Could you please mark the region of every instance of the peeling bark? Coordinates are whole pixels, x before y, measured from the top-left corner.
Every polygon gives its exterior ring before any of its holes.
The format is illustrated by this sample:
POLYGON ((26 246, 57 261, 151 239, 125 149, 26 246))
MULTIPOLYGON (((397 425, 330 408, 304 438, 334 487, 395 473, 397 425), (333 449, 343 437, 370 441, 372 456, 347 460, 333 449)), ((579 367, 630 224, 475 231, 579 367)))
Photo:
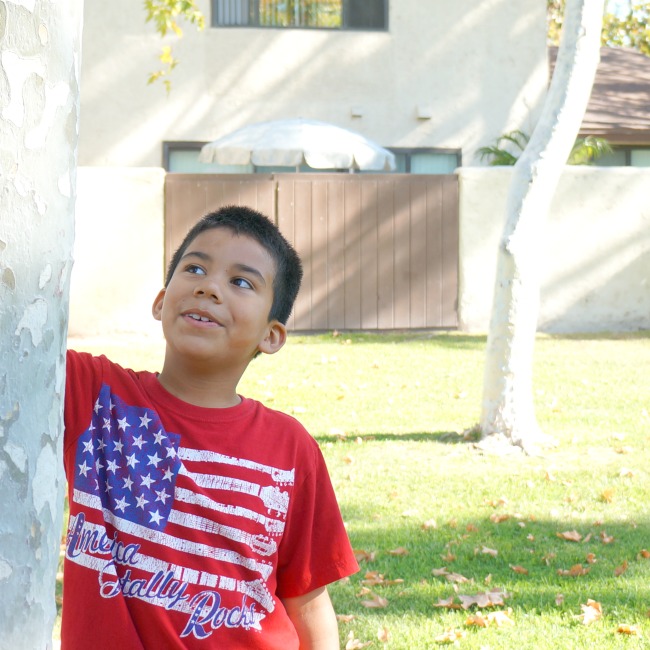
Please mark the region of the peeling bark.
POLYGON ((69 276, 71 271, 76 164, 82 0, 0 0, 0 603, 0 648, 22 649, 49 648, 56 614, 54 591, 60 543, 64 486, 61 439, 69 276))
POLYGON ((482 409, 479 427, 482 440, 481 447, 503 452, 515 447, 529 453, 535 453, 546 439, 537 422, 533 405, 532 375, 533 353, 539 307, 540 275, 545 256, 553 253, 543 249, 543 241, 545 220, 562 171, 577 135, 586 109, 598 63, 604 0, 567 0, 562 38, 552 82, 538 123, 523 154, 515 165, 508 196, 506 222, 499 247, 494 298, 487 348, 482 409))

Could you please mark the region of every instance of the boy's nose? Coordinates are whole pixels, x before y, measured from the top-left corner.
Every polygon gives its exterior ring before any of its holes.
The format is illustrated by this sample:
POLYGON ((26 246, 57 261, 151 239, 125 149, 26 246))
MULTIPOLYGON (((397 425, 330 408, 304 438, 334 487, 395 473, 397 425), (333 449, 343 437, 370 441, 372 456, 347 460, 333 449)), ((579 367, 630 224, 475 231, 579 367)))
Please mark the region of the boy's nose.
POLYGON ((203 281, 194 288, 194 295, 199 296, 207 296, 213 299, 217 302, 221 302, 222 292, 217 282, 206 277, 203 281))

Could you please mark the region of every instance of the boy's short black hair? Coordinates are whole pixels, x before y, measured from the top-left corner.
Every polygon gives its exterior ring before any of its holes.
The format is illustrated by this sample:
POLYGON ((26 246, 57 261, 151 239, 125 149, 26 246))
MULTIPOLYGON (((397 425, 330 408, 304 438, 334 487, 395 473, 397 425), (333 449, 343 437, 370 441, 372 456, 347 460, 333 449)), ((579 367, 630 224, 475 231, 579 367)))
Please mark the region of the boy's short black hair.
POLYGON ((164 285, 168 285, 180 260, 193 240, 204 231, 215 228, 227 228, 236 235, 244 235, 252 238, 268 251, 275 263, 276 270, 273 286, 273 303, 268 318, 286 324, 299 290, 302 277, 302 265, 298 254, 272 221, 262 213, 245 206, 230 205, 208 214, 196 223, 187 234, 170 261, 164 285))

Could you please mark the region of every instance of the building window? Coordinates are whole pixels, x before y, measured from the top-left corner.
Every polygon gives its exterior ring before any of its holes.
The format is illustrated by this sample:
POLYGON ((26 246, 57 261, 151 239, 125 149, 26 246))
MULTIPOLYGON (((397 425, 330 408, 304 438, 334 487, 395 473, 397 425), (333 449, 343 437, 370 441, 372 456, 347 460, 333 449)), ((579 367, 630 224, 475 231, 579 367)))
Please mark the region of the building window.
POLYGON ((212 0, 212 27, 236 26, 281 28, 314 28, 344 30, 387 30, 388 0, 212 0))
POLYGON ((461 164, 461 159, 460 152, 456 150, 451 150, 427 148, 397 148, 387 147, 395 154, 397 167, 396 172, 400 173, 423 174, 452 174, 461 164))
POLYGON ((627 147, 614 145, 612 152, 605 154, 600 158, 596 159, 593 164, 596 166, 608 167, 615 166, 650 167, 650 148, 644 147, 627 147))
MULTIPOLYGON (((257 173, 282 173, 299 171, 303 173, 337 171, 342 170, 315 170, 303 164, 297 171, 295 167, 256 167, 252 164, 244 165, 220 165, 216 163, 207 164, 199 162, 198 157, 204 142, 186 141, 182 142, 163 142, 163 166, 167 172, 186 173, 202 173, 217 174, 236 173, 240 174, 257 173)), ((454 150, 423 148, 389 148, 396 156, 396 173, 427 174, 452 174, 461 164, 460 152, 454 150)), ((391 173, 389 172, 356 172, 360 173, 391 173)))

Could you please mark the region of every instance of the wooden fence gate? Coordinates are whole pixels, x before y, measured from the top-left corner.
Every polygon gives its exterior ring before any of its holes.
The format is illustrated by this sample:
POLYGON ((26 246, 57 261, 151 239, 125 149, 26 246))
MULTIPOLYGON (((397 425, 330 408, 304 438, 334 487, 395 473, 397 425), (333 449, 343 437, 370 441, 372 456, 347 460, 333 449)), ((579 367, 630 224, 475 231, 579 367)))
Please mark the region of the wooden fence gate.
POLYGON ((289 323, 290 329, 301 331, 332 330, 372 330, 457 327, 458 255, 458 184, 456 175, 364 174, 308 174, 239 175, 167 174, 165 188, 165 256, 167 261, 193 223, 206 213, 228 204, 248 205, 266 214, 275 221, 287 239, 295 246, 303 261, 305 274, 302 287, 289 323))

